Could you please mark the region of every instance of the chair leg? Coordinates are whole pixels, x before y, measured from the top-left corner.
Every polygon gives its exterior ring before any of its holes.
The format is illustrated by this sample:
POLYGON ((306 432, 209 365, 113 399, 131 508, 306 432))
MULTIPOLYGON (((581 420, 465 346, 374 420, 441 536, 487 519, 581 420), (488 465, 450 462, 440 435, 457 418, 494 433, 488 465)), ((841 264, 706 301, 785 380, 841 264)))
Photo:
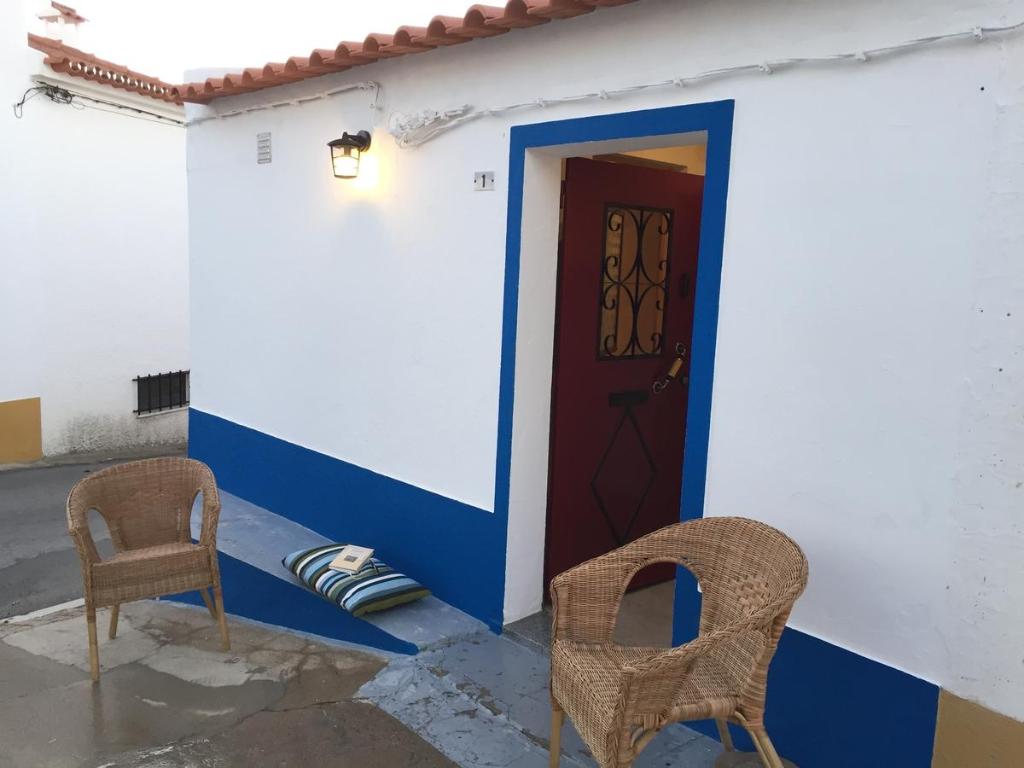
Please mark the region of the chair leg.
POLYGON ((726 752, 731 752, 735 750, 731 735, 728 729, 728 724, 726 720, 720 718, 715 720, 720 740, 726 752))
POLYGON ((111 607, 111 612, 108 636, 111 639, 115 639, 118 627, 119 611, 120 603, 116 603, 111 607))
POLYGON ((549 764, 550 768, 558 768, 560 761, 560 740, 561 732, 564 721, 564 712, 556 703, 552 702, 551 732, 549 746, 549 764))
POLYGON ((765 768, 784 768, 782 761, 768 735, 766 730, 763 728, 757 728, 747 729, 753 739, 765 768))
POLYGON ((90 675, 93 682, 98 682, 100 674, 98 648, 96 616, 95 608, 91 606, 87 606, 87 625, 89 650, 90 675))
POLYGON ((224 607, 221 587, 219 583, 214 586, 213 591, 223 650, 230 650, 230 642, 228 629, 224 607))
POLYGON ((218 620, 218 614, 207 588, 198 590, 201 597, 211 616, 214 620, 218 620))

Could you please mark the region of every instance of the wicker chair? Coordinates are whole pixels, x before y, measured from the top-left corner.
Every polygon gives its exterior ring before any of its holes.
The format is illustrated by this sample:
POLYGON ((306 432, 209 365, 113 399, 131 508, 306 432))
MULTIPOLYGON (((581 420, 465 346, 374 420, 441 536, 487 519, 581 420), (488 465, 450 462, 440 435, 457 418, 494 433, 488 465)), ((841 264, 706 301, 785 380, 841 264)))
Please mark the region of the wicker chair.
POLYGON ((628 768, 654 735, 664 726, 677 721, 715 719, 726 751, 733 749, 726 722, 737 723, 751 735, 765 768, 783 768, 763 723, 768 666, 793 605, 807 583, 807 562, 800 548, 784 534, 762 523, 741 518, 708 518, 666 527, 560 574, 551 583, 554 616, 551 658, 552 720, 550 766, 559 766, 561 725, 567 712, 601 768, 628 768), (699 637, 674 649, 619 647, 612 639, 620 601, 633 575, 648 564, 676 562, 693 572, 703 590, 699 637))
POLYGON ((67 522, 81 559, 88 629, 90 669, 93 681, 100 679, 96 621, 96 608, 111 606, 109 638, 116 637, 120 603, 198 589, 209 612, 218 623, 224 650, 229 650, 230 644, 223 604, 216 548, 216 531, 221 504, 213 474, 205 464, 194 460, 170 457, 131 462, 104 469, 78 482, 67 499, 67 522), (86 518, 90 509, 96 509, 107 524, 116 554, 106 559, 100 559, 86 518), (203 495, 201 536, 198 544, 191 543, 191 509, 200 491, 203 495), (207 590, 208 586, 213 588, 213 601, 207 590))

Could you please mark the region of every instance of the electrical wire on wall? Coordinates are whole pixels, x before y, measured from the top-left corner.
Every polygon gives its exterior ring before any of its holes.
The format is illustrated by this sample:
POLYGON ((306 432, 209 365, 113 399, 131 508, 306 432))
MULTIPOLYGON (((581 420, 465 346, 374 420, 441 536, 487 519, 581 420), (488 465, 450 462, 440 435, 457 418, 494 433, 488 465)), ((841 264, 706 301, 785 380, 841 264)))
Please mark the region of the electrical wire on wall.
MULTIPOLYGON (((388 120, 388 128, 400 148, 417 147, 446 132, 468 122, 483 118, 571 103, 615 99, 654 89, 685 88, 726 77, 750 74, 772 74, 798 67, 867 62, 940 44, 974 40, 980 42, 1024 31, 1024 21, 1000 26, 977 26, 961 32, 932 35, 885 46, 848 51, 829 55, 783 58, 707 70, 661 80, 557 97, 542 97, 516 103, 487 107, 464 104, 442 110, 426 109, 411 113, 392 112, 388 120)), ((132 117, 185 127, 186 122, 145 110, 73 92, 58 86, 41 84, 28 89, 14 108, 15 116, 20 118, 26 102, 42 93, 55 103, 119 113, 132 117)), ((214 111, 187 121, 189 125, 283 107, 296 106, 358 90, 372 90, 371 110, 382 110, 382 86, 374 81, 364 81, 277 102, 257 104, 221 113, 214 111)))
POLYGON ((248 114, 255 112, 293 106, 300 106, 307 103, 333 97, 343 93, 368 90, 373 92, 370 109, 375 111, 383 108, 382 101, 383 90, 381 84, 375 81, 365 81, 343 85, 332 89, 304 95, 300 97, 269 103, 258 104, 224 112, 216 112, 191 119, 187 123, 188 127, 213 120, 218 120, 248 114))
POLYGON ((465 104, 442 110, 426 109, 412 114, 394 113, 389 118, 389 130, 399 147, 410 148, 419 146, 442 134, 468 122, 487 117, 569 103, 612 99, 654 89, 683 88, 697 85, 703 82, 730 76, 761 73, 770 75, 779 71, 802 66, 832 64, 852 62, 861 63, 942 43, 961 41, 980 41, 1024 30, 1024 21, 1013 24, 987 27, 978 26, 966 31, 928 36, 906 41, 892 45, 819 56, 783 58, 698 72, 663 80, 565 96, 539 98, 528 101, 485 108, 465 104))
POLYGON ((75 92, 59 86, 42 83, 26 90, 19 101, 13 105, 14 116, 20 120, 24 113, 25 104, 41 94, 56 104, 67 105, 77 109, 90 109, 137 119, 182 127, 185 125, 184 121, 164 116, 154 112, 75 92))
POLYGON ((13 105, 14 116, 18 119, 22 118, 25 104, 42 93, 46 93, 49 98, 56 103, 71 104, 70 92, 67 99, 61 94, 56 93, 57 89, 52 86, 43 85, 39 85, 27 89, 23 94, 20 100, 13 105))

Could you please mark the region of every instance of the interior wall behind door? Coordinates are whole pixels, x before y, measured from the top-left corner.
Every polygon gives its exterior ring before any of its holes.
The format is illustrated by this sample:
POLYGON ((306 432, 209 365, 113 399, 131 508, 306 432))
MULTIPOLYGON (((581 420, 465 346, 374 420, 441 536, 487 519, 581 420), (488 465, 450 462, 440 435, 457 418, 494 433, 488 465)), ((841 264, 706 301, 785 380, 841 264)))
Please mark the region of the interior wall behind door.
POLYGON ((507 565, 504 614, 506 623, 531 615, 540 609, 543 591, 544 533, 546 523, 551 374, 555 312, 559 218, 563 160, 557 154, 532 151, 526 153, 524 174, 520 274, 520 298, 517 316, 516 366, 508 524, 507 565))

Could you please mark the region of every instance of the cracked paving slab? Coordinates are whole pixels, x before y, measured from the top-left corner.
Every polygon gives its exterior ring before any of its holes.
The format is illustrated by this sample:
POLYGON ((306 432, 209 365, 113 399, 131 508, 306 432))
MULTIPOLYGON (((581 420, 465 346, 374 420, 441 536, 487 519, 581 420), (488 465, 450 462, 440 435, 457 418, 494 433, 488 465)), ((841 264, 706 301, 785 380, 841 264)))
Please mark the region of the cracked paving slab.
MULTIPOLYGON (((483 768, 546 768, 550 734, 549 659, 540 646, 518 642, 483 631, 475 636, 426 649, 416 656, 394 659, 360 690, 357 697, 373 703, 398 719, 459 765, 483 768)), ((636 761, 636 768, 712 768, 722 749, 718 743, 680 724, 663 729, 636 761)), ((562 734, 562 765, 566 768, 593 768, 595 762, 568 720, 562 734)))
POLYGON ((95 766, 117 767, 299 765, 334 754, 361 754, 365 765, 407 768, 447 768, 454 764, 395 719, 374 707, 350 701, 357 690, 383 668, 386 658, 248 622, 231 620, 232 651, 221 652, 216 627, 206 611, 152 600, 123 605, 118 638, 106 639, 107 611, 99 612, 102 677, 96 686, 89 680, 84 610, 80 608, 0 622, 0 768, 95 766))

